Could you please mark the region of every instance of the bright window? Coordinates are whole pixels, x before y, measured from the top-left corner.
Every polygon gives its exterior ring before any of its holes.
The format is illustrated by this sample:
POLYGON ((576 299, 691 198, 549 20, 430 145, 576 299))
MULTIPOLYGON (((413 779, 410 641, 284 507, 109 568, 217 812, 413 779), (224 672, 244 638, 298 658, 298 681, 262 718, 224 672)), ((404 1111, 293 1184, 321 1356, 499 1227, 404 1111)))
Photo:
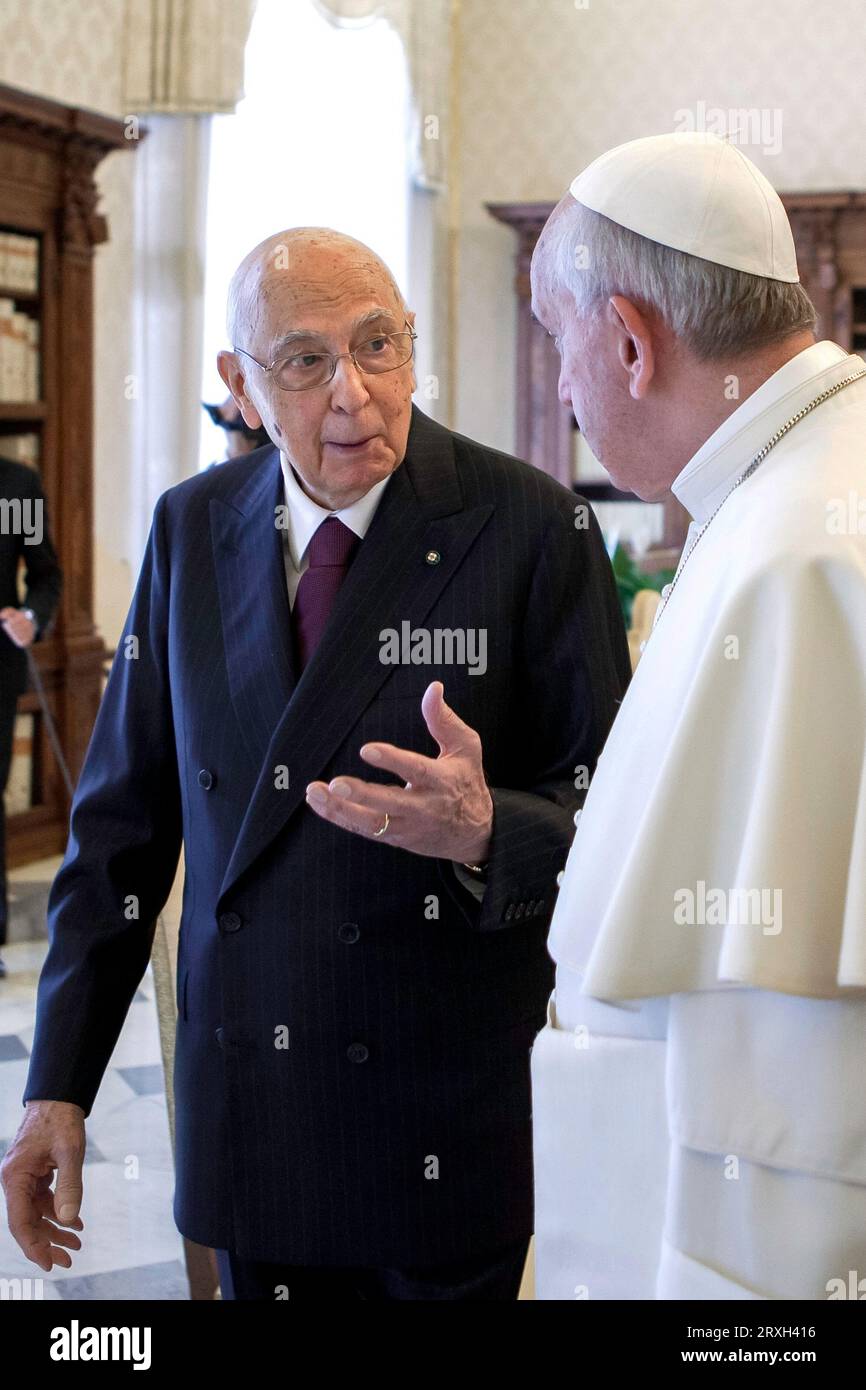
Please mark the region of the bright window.
MULTIPOLYGON (((258 0, 245 55, 245 97, 233 115, 213 116, 207 218, 202 399, 218 403, 228 394, 215 366, 216 352, 226 346, 225 311, 227 284, 237 264, 253 246, 274 232, 296 225, 328 225, 365 241, 383 257, 401 286, 406 286, 409 177, 407 143, 409 86, 403 46, 395 30, 381 18, 361 28, 341 29, 331 24, 309 0, 258 0)), ((224 455, 224 434, 202 414, 201 468, 224 455)))

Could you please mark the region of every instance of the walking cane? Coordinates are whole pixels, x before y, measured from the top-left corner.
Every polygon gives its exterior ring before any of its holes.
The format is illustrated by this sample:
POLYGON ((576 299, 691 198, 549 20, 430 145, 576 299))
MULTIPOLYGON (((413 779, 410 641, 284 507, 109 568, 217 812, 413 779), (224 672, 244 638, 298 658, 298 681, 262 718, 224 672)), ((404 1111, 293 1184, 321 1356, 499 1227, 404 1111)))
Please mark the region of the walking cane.
POLYGON ((58 734, 49 708, 46 694, 42 680, 32 653, 31 648, 27 647, 26 653, 30 676, 37 694, 58 765, 63 776, 71 802, 74 795, 74 788, 67 764, 61 748, 58 734))

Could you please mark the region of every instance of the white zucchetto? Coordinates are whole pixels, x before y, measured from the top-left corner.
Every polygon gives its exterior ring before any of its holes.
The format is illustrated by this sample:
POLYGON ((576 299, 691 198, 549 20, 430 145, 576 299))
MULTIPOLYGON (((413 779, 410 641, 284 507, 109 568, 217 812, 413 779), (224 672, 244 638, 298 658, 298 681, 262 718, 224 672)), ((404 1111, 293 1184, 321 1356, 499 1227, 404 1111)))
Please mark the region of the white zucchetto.
POLYGON ((800 282, 790 223, 781 199, 761 171, 737 147, 711 133, 682 132, 642 138, 614 147, 593 161, 569 186, 572 196, 586 207, 651 240, 695 256, 755 275, 791 283, 800 282))

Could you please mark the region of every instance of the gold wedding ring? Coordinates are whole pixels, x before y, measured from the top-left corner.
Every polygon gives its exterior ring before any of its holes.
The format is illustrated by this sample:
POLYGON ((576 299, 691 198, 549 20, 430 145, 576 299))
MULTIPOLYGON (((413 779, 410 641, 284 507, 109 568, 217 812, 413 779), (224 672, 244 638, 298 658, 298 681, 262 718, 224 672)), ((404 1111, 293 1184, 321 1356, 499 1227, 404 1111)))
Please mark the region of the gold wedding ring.
POLYGON ((390 821, 389 813, 385 812, 385 820, 383 826, 372 834, 376 838, 383 836, 388 829, 390 821))

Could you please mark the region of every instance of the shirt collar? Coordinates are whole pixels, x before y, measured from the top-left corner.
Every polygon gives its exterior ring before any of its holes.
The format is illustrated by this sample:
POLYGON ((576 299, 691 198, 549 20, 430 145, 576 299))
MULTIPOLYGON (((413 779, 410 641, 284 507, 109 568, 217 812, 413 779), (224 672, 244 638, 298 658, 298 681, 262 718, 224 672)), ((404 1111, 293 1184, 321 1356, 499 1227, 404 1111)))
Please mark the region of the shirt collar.
POLYGON ((833 341, 824 340, 810 346, 786 362, 740 405, 705 442, 672 483, 671 491, 696 521, 702 524, 708 520, 753 457, 788 419, 824 389, 863 364, 861 357, 847 353, 833 341))
POLYGON ((287 538, 289 550, 295 569, 299 568, 310 541, 322 522, 331 516, 335 516, 361 539, 365 536, 389 478, 382 479, 359 499, 347 507, 334 511, 323 508, 304 491, 285 453, 280 450, 280 456, 288 518, 287 538))

